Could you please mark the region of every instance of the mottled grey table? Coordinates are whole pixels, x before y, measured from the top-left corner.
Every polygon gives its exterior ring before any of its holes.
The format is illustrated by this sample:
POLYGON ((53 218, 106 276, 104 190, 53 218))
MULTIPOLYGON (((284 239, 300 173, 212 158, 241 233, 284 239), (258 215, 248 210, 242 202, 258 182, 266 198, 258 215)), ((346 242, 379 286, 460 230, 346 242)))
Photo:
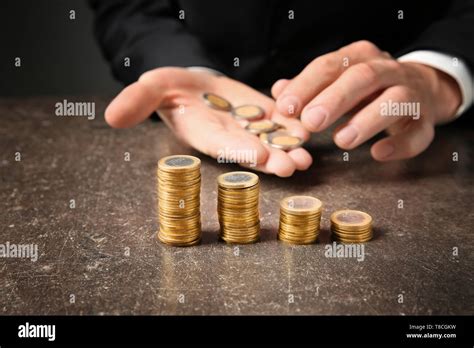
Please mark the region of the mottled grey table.
POLYGON ((422 155, 414 160, 383 164, 371 160, 367 145, 350 152, 350 161, 343 161, 343 153, 330 142, 329 134, 314 137, 308 147, 316 158, 310 170, 287 179, 261 175, 261 212, 263 232, 261 243, 236 247, 217 241, 216 180, 217 174, 237 169, 235 165, 221 165, 202 155, 202 201, 203 243, 192 248, 175 248, 159 244, 156 237, 157 225, 155 217, 155 174, 157 159, 168 154, 197 154, 177 143, 162 123, 147 122, 131 130, 113 130, 108 128, 101 117, 107 101, 97 100, 97 117, 94 121, 81 117, 57 117, 53 105, 62 98, 0 100, 0 218, 1 226, 0 243, 38 244, 39 259, 0 258, 0 313, 7 314, 474 314, 474 270, 472 129, 439 128, 435 143, 422 155), (288 195, 305 193, 319 197, 325 204, 320 242, 307 246, 289 246, 276 240, 280 199, 288 195), (331 211, 345 207, 365 210, 374 217, 376 238, 366 245, 364 262, 349 258, 327 258, 324 245, 331 242, 328 227, 328 218, 331 211), (453 161, 453 152, 458 152, 459 161, 453 161), (130 152, 130 161, 123 160, 126 152, 130 152), (22 161, 15 161, 18 151, 22 161))

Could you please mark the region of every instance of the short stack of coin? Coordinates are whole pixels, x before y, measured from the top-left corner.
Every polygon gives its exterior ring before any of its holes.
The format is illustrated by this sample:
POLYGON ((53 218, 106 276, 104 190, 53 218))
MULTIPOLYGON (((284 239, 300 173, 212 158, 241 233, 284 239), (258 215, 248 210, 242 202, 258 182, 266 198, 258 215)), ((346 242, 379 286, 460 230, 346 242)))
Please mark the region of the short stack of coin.
POLYGON ((158 212, 160 228, 158 234, 159 240, 164 243, 175 246, 189 246, 197 244, 200 240, 201 236, 200 203, 200 190, 201 182, 200 165, 201 161, 197 157, 182 155, 163 157, 158 163, 158 168, 157 172, 158 182, 158 212))
POLYGON ((280 220, 278 238, 283 241, 293 244, 309 244, 315 242, 319 234, 322 209, 322 203, 319 199, 309 196, 291 196, 283 199, 280 203, 280 220))
POLYGON ((253 173, 240 171, 223 174, 218 177, 218 215, 220 227, 220 238, 228 243, 244 244, 256 242, 259 238, 260 230, 259 205, 259 179, 257 175, 253 173))
POLYGON ((334 212, 331 216, 331 229, 335 240, 340 242, 349 244, 352 243, 364 243, 369 241, 373 237, 372 226, 372 220, 371 216, 364 212, 355 210, 341 210, 334 212))

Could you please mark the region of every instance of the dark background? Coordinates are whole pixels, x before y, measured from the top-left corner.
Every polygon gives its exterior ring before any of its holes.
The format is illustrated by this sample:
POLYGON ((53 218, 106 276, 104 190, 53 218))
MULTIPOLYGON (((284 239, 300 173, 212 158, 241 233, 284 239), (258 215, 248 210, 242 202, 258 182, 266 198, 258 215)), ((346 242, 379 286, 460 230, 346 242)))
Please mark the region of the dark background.
POLYGON ((119 91, 121 85, 114 80, 94 38, 93 31, 93 14, 86 0, 40 0, 36 1, 24 0, 2 0, 0 7, 0 96, 77 95, 112 95, 119 91), (15 57, 21 57, 22 67, 18 68, 14 65, 15 57), (69 10, 76 10, 76 20, 69 20, 69 10))
MULTIPOLYGON (((1 0, 0 15, 0 97, 21 96, 69 96, 73 95, 88 96, 101 96, 112 97, 120 91, 122 84, 115 80, 107 63, 102 55, 93 33, 93 13, 86 0, 1 0), (14 67, 15 57, 21 57, 22 68, 14 67), (69 19, 69 10, 76 10, 76 20, 69 19)), ((455 124, 473 124, 474 107, 471 107, 455 124)))

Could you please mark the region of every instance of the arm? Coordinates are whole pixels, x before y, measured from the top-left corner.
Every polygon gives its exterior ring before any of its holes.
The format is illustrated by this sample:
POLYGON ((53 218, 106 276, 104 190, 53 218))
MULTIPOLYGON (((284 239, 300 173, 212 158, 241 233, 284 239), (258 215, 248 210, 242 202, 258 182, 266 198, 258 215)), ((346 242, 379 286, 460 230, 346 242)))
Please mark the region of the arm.
POLYGON ((145 72, 158 67, 171 66, 201 66, 219 70, 224 70, 207 53, 205 49, 197 38, 187 31, 184 20, 179 19, 179 13, 180 9, 174 6, 172 0, 138 0, 134 1, 118 0, 90 0, 90 3, 96 14, 95 27, 95 32, 104 54, 111 66, 114 76, 125 84, 129 84, 137 80, 139 76, 145 72), (126 56, 130 59, 130 66, 124 66, 126 56))
POLYGON ((416 40, 408 45, 399 55, 403 54, 398 61, 419 63, 427 65, 437 69, 449 75, 458 83, 462 96, 463 101, 456 114, 458 116, 470 107, 474 99, 473 89, 474 55, 474 45, 472 44, 474 33, 474 2, 469 0, 457 0, 453 1, 444 18, 431 24, 416 40))
POLYGON ((428 50, 440 52, 456 57, 465 61, 471 71, 474 71, 474 45, 472 44, 474 35, 474 2, 471 0, 454 0, 444 17, 428 26, 424 32, 413 42, 407 45, 397 56, 413 51, 424 50, 428 50))

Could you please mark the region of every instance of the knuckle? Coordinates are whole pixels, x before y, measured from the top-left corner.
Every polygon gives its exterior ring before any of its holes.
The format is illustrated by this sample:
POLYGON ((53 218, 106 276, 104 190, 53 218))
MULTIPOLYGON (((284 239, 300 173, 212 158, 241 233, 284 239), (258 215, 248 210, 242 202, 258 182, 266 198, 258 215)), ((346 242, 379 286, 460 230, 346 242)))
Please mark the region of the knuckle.
POLYGON ((371 63, 367 62, 362 62, 364 63, 359 63, 353 66, 352 70, 358 77, 359 78, 363 79, 370 84, 376 83, 378 79, 378 75, 377 71, 371 63))
POLYGON ((141 74, 138 79, 139 82, 148 83, 153 79, 156 73, 154 69, 153 71, 148 71, 141 74))
POLYGON ((317 70, 322 72, 325 74, 331 75, 339 71, 340 66, 340 63, 335 61, 334 57, 330 54, 326 55, 324 55, 317 58, 313 60, 312 64, 310 66, 312 70, 317 70))
POLYGON ((138 79, 138 81, 144 84, 152 86, 163 85, 167 82, 173 80, 174 73, 172 68, 158 68, 142 73, 138 79))
POLYGON ((401 63, 394 59, 386 59, 382 61, 385 67, 391 70, 400 70, 402 67, 401 63))
POLYGON ((396 86, 391 89, 391 97, 396 101, 408 101, 412 100, 413 96, 413 93, 407 88, 403 86, 396 86))
POLYGON ((361 40, 356 42, 355 41, 354 45, 357 49, 371 53, 375 55, 378 54, 382 53, 381 52, 377 46, 373 43, 371 41, 365 40, 361 40))

